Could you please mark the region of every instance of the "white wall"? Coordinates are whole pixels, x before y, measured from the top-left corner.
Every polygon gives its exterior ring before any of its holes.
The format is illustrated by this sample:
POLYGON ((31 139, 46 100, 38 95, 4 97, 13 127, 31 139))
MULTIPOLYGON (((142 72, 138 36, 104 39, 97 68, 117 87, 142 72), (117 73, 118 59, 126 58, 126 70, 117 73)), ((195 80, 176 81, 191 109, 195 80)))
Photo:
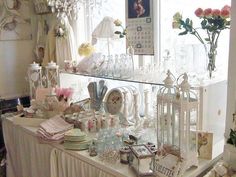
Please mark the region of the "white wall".
POLYGON ((31 15, 32 33, 33 39, 31 40, 6 41, 0 41, 0 97, 3 98, 9 98, 21 96, 28 95, 28 83, 25 79, 28 65, 33 62, 35 58, 33 50, 35 45, 36 27, 36 14, 35 16, 33 10, 33 6, 34 5, 30 4, 31 8, 30 8, 32 16, 31 15))
POLYGON ((225 135, 228 137, 230 130, 231 127, 232 129, 232 115, 236 110, 236 1, 234 0, 232 0, 231 5, 231 22, 230 41, 229 57, 228 74, 228 85, 227 108, 227 114, 225 131, 225 135))

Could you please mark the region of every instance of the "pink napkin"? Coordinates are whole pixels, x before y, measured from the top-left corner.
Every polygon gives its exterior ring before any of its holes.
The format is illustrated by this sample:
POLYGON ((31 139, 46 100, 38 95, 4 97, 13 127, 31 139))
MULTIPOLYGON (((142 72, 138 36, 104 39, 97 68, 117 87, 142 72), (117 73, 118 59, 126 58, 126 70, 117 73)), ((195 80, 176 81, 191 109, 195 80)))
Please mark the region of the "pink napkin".
POLYGON ((73 128, 73 125, 68 123, 58 115, 56 116, 55 116, 46 121, 45 121, 40 124, 40 128, 41 128, 46 132, 51 135, 54 135, 55 134, 64 132, 73 128))
POLYGON ((58 115, 56 116, 55 116, 46 121, 41 123, 40 126, 40 127, 37 131, 37 136, 42 140, 45 142, 54 142, 58 141, 59 142, 63 140, 65 132, 73 128, 73 125, 66 122, 58 115))

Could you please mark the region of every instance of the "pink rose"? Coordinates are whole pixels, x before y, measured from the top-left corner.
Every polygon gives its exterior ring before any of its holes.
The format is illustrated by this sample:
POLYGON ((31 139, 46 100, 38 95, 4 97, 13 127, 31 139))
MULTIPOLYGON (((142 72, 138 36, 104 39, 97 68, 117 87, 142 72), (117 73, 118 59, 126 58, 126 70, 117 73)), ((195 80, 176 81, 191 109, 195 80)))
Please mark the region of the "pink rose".
POLYGON ((195 15, 198 17, 203 17, 203 9, 201 8, 199 8, 195 10, 195 15))
POLYGON ((215 16, 220 16, 221 12, 219 9, 213 9, 212 11, 212 15, 215 16))
POLYGON ((64 94, 63 94, 65 98, 71 98, 71 97, 73 94, 73 89, 72 88, 68 88, 64 90, 64 94))
POLYGON ((230 14, 230 6, 226 5, 221 9, 221 11, 220 15, 224 18, 228 18, 230 14))
POLYGON ((231 9, 232 8, 228 5, 226 5, 220 10, 224 10, 222 9, 230 11, 231 9))
POLYGON ((56 88, 55 91, 57 97, 61 96, 62 95, 62 91, 61 88, 56 88))
POLYGON ((206 17, 210 17, 212 14, 212 9, 210 8, 208 8, 203 11, 203 15, 206 17))

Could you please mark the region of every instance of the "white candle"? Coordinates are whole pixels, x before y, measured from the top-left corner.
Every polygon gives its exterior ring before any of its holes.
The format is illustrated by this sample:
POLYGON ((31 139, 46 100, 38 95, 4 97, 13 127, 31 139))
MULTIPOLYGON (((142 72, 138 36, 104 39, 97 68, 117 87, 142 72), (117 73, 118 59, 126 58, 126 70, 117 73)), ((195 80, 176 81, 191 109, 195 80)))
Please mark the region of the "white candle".
POLYGON ((134 114, 135 124, 138 125, 139 123, 139 111, 138 98, 138 94, 136 91, 133 95, 134 99, 134 114))
POLYGON ((128 119, 127 121, 128 117, 128 113, 127 102, 127 91, 125 91, 123 92, 124 98, 124 116, 125 122, 128 122, 128 119))
POLYGON ((144 92, 144 97, 145 111, 145 117, 147 118, 149 114, 149 103, 148 96, 149 92, 150 91, 146 90, 144 92))

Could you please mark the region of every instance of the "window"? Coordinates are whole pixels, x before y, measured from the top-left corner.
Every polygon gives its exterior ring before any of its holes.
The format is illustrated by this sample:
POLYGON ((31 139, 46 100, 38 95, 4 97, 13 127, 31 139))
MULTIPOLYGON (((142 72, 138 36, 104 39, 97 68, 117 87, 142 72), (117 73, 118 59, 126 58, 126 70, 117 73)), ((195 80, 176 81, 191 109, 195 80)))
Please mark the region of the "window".
MULTIPOLYGON (((177 12, 181 12, 184 18, 188 17, 192 19, 195 26, 199 25, 199 19, 195 17, 194 12, 198 7, 207 8, 220 8, 227 4, 231 5, 231 0, 218 0, 213 2, 212 0, 166 0, 161 0, 156 3, 154 7, 157 14, 155 15, 156 19, 156 29, 155 33, 157 33, 155 40, 157 45, 156 54, 155 54, 163 71, 163 67, 170 67, 176 75, 187 71, 191 76, 192 81, 200 83, 199 82, 205 81, 202 79, 205 73, 198 79, 199 75, 193 74, 197 67, 206 67, 206 60, 197 61, 193 61, 193 55, 197 55, 201 60, 203 51, 200 48, 197 53, 193 53, 193 49, 187 50, 190 46, 199 46, 199 42, 191 35, 179 36, 178 34, 181 30, 172 29, 172 21, 173 15, 177 12), (168 52, 170 52, 171 60, 167 61, 163 59, 168 52), (183 50, 186 53, 180 58, 178 52, 183 50)), ((201 87, 200 96, 201 101, 200 105, 202 110, 203 124, 203 130, 215 133, 214 134, 214 144, 221 142, 224 137, 224 133, 226 113, 227 82, 226 80, 227 76, 229 41, 229 30, 224 30, 220 36, 218 44, 218 51, 216 65, 218 72, 222 76, 219 80, 215 79, 209 80, 201 87)), ((125 22, 125 0, 113 1, 115 0, 106 0, 103 4, 103 6, 98 9, 95 8, 91 11, 87 9, 85 13, 85 24, 90 24, 80 27, 86 27, 87 35, 88 40, 90 37, 91 33, 98 23, 102 20, 104 16, 110 16, 115 19, 119 18, 123 22, 125 22)), ((135 58, 138 62, 137 66, 148 65, 155 63, 157 61, 151 57, 146 56, 144 57, 135 58)), ((141 90, 146 88, 145 87, 140 87, 141 90)), ((156 74, 155 77, 162 77, 156 74)), ((154 93, 151 98, 155 97, 154 93)), ((200 35, 204 35, 202 31, 200 35)), ((151 90, 155 90, 153 86, 151 90)), ((118 44, 114 44, 115 47, 118 44)))
MULTIPOLYGON (((196 37, 192 35, 187 35, 181 36, 177 35, 182 31, 177 29, 172 29, 172 20, 173 16, 176 12, 180 12, 183 16, 184 19, 189 18, 193 20, 194 27, 200 27, 200 20, 195 16, 194 11, 199 7, 204 8, 221 9, 225 4, 230 5, 232 0, 218 0, 213 2, 212 0, 200 0, 196 1, 192 0, 188 1, 182 0, 161 0, 160 16, 161 44, 161 52, 168 50, 170 51, 172 57, 172 62, 173 70, 177 70, 177 75, 179 70, 181 72, 185 71, 190 72, 196 71, 197 67, 204 67, 206 71, 207 61, 203 60, 199 57, 197 57, 195 62, 194 59, 191 55, 191 51, 190 46, 194 44, 200 44, 196 37), (182 55, 184 51, 187 57, 178 57, 181 49, 182 49, 182 55), (183 46, 190 50, 183 50, 183 46)), ((229 30, 225 30, 221 32, 221 34, 218 43, 218 49, 217 58, 216 65, 218 77, 219 75, 224 76, 224 80, 226 77, 228 64, 229 38, 229 30)), ((206 36, 206 32, 202 30, 198 30, 201 36, 206 36)), ((201 56, 202 58, 205 56, 201 56)))

